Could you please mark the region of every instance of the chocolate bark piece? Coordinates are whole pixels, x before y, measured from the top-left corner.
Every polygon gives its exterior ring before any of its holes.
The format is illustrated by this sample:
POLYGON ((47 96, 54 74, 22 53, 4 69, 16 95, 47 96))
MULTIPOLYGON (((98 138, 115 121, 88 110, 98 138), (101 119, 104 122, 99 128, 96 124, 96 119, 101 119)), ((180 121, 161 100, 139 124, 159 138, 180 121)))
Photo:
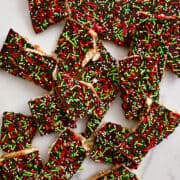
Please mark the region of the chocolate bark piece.
MULTIPOLYGON (((10 29, 7 36, 1 51, 3 51, 3 48, 7 49, 5 48, 8 47, 12 49, 12 51, 17 51, 17 53, 19 49, 26 49, 26 48, 34 50, 35 48, 29 43, 28 43, 26 39, 21 36, 16 32, 12 29, 10 29)), ((0 68, 16 76, 22 76, 20 71, 19 71, 18 67, 15 66, 14 63, 9 63, 5 61, 8 61, 6 56, 1 53, 3 52, 0 52, 0 68)))
POLYGON ((44 96, 38 97, 34 99, 29 101, 28 103, 33 116, 34 117, 35 117, 37 121, 37 125, 40 133, 42 135, 48 134, 52 132, 61 132, 64 128, 65 127, 69 127, 74 128, 76 127, 76 123, 75 119, 71 119, 67 117, 67 115, 66 111, 62 108, 61 109, 61 104, 57 96, 53 95, 46 95, 44 96))
POLYGON ((119 61, 120 79, 121 98, 123 99, 122 107, 125 113, 126 118, 129 119, 138 120, 139 122, 139 117, 144 113, 144 109, 145 105, 146 97, 152 98, 154 100, 158 101, 159 99, 159 92, 160 88, 159 86, 165 67, 165 61, 158 58, 154 59, 150 57, 142 57, 138 55, 133 55, 135 56, 130 56, 119 61))
POLYGON ((36 130, 36 120, 34 117, 30 116, 26 116, 22 114, 18 113, 8 112, 4 112, 3 114, 1 136, 0 135, 1 142, 0 144, 3 151, 7 152, 11 152, 18 151, 22 150, 31 146, 31 142, 35 134, 36 130))
POLYGON ((105 124, 100 128, 98 129, 95 135, 94 145, 91 152, 90 157, 94 160, 98 162, 108 163, 113 164, 124 164, 128 166, 128 167, 135 168, 138 166, 135 164, 130 160, 125 157, 119 150, 119 144, 124 141, 129 134, 131 132, 126 128, 125 128, 120 125, 114 123, 110 123, 110 122, 105 124))
POLYGON ((101 103, 97 94, 92 85, 85 82, 76 80, 71 77, 68 75, 62 73, 57 70, 56 74, 54 74, 54 89, 63 107, 63 108, 67 113, 69 118, 82 118, 88 115, 89 114, 91 114, 95 116, 100 117, 102 116, 102 110, 100 104, 101 103))
POLYGON ((68 0, 68 4, 70 12, 70 17, 72 18, 81 24, 89 28, 92 28, 93 26, 93 24, 98 23, 97 15, 96 17, 97 11, 97 6, 96 1, 92 0, 94 1, 86 0, 88 1, 78 0, 68 0))
POLYGON ((173 1, 161 1, 157 0, 153 1, 147 1, 129 0, 131 1, 122 0, 116 1, 114 0, 110 2, 105 0, 101 1, 96 0, 94 1, 87 0, 80 3, 79 4, 75 1, 69 1, 69 5, 71 12, 71 17, 82 24, 86 26, 95 30, 99 34, 101 38, 107 40, 111 40, 120 45, 127 46, 129 47, 129 43, 131 42, 133 33, 135 29, 137 17, 136 13, 139 11, 144 11, 149 12, 153 14, 163 14, 171 16, 179 16, 178 8, 179 6, 179 2, 175 0, 173 1))
POLYGON ((97 34, 88 29, 84 28, 83 26, 76 22, 71 19, 68 19, 66 23, 63 31, 58 41, 57 47, 55 51, 57 57, 63 60, 62 64, 59 66, 63 72, 73 75, 80 69, 86 65, 85 63, 88 63, 88 61, 93 59, 93 55, 94 56, 99 53, 97 52, 96 51, 96 39, 97 34))
POLYGON ((142 119, 136 129, 122 142, 121 143, 119 147, 121 153, 123 153, 127 158, 132 160, 133 161, 138 164, 151 149, 160 143, 170 135, 180 123, 180 114, 174 112, 161 105, 156 102, 153 102, 151 99, 147 99, 147 113, 142 119))
POLYGON ((5 41, 4 46, 9 46, 12 50, 14 47, 14 51, 17 50, 18 52, 18 49, 33 49, 34 51, 35 47, 31 44, 29 43, 27 39, 16 32, 11 28, 10 30, 9 28, 9 31, 5 41))
POLYGON ((3 173, 4 177, 0 176, 5 179, 2 180, 12 179, 15 180, 21 179, 25 180, 27 179, 32 180, 37 179, 37 178, 39 174, 42 169, 42 162, 40 158, 39 153, 37 148, 29 148, 31 149, 27 149, 20 151, 14 152, 7 154, 3 155, 0 159, 0 168, 2 168, 3 173))
POLYGON ((49 91, 52 89, 52 74, 54 70, 56 64, 56 60, 43 54, 35 49, 21 36, 17 33, 12 30, 10 30, 5 42, 1 50, 0 55, 0 68, 16 76, 32 81, 36 84, 49 91))
POLYGON ((58 22, 62 20, 66 17, 68 16, 68 10, 66 6, 66 0, 58 0, 60 1, 54 0, 42 0, 38 1, 34 0, 28 0, 29 5, 29 9, 33 27, 35 32, 38 33, 43 31, 49 27, 49 26, 58 22))
POLYGON ((142 56, 151 57, 155 60, 161 58, 161 60, 163 60, 167 62, 166 68, 167 67, 168 67, 175 73, 179 76, 180 70, 180 61, 179 63, 180 55, 179 45, 180 43, 180 19, 174 16, 155 15, 149 14, 146 12, 139 12, 138 14, 139 20, 137 24, 135 34, 134 32, 133 40, 131 45, 130 54, 139 54, 142 56))
POLYGON ((79 135, 75 133, 69 129, 65 129, 60 135, 58 139, 54 145, 53 146, 50 152, 50 156, 48 161, 43 169, 43 170, 39 178, 40 179, 65 179, 69 179, 77 172, 86 156, 86 148, 84 145, 85 139, 79 135))
POLYGON ((89 180, 120 180, 118 179, 127 180, 138 180, 137 176, 133 173, 129 171, 130 170, 125 167, 126 166, 119 165, 118 166, 114 166, 111 170, 106 170, 101 172, 93 177, 89 178, 89 180))

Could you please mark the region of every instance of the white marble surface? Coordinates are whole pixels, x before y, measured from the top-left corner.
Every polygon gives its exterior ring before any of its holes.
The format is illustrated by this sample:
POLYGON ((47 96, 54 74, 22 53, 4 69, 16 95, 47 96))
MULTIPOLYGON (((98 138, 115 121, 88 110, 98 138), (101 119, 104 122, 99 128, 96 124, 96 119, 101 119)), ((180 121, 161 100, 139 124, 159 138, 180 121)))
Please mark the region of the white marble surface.
MULTIPOLYGON (((64 25, 64 22, 54 25, 44 32, 39 34, 35 34, 32 28, 28 10, 27 0, 13 0, 9 1, 5 0, 0 0, 0 46, 1 48, 10 27, 19 33, 28 37, 33 44, 39 44, 47 53, 51 53, 55 48, 56 43, 64 25)), ((180 128, 178 127, 174 133, 166 140, 165 140, 157 147, 150 151, 136 172, 141 180, 180 180, 180 128)), ((47 92, 29 82, 0 71, 0 117, 1 119, 3 111, 9 111, 20 112, 26 114, 30 114, 27 103, 29 99, 39 95, 42 95, 47 92)), ((165 72, 162 83, 161 82, 160 102, 164 104, 168 107, 180 111, 180 81, 176 76, 169 72, 165 72)), ((135 126, 135 123, 127 121, 124 117, 121 105, 121 99, 117 97, 103 121, 112 121, 123 125, 127 127, 131 127, 135 126)), ((83 164, 83 169, 74 176, 71 180, 85 180, 92 175, 101 170, 108 168, 108 165, 96 163, 91 160, 86 159, 83 164)), ((41 138, 38 133, 33 141, 33 145, 38 147, 44 163, 48 160, 48 148, 57 137, 57 135, 53 134, 42 137, 41 138)), ((106 47, 112 54, 112 55, 118 59, 127 55, 127 49, 121 48, 111 43, 106 42, 106 47)), ((80 132, 84 129, 84 122, 81 120, 78 125, 77 131, 80 132)), ((2 121, 0 120, 0 125, 2 121)), ((1 149, 0 154, 2 154, 1 149)))

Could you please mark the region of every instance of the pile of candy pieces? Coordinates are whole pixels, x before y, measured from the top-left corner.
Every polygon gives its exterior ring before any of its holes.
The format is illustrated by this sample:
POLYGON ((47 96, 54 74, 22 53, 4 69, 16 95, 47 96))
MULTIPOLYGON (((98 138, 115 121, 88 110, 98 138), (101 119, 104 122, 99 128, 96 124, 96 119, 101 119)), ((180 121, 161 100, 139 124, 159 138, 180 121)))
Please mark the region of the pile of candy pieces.
POLYGON ((0 69, 32 82, 49 92, 46 95, 29 100, 28 104, 32 113, 29 117, 20 113, 7 112, 3 114, 0 146, 5 153, 0 158, 0 172, 2 180, 17 179, 38 179, 65 180, 69 179, 77 172, 85 158, 89 157, 95 161, 108 163, 113 165, 112 169, 104 171, 89 179, 94 180, 114 180, 118 179, 129 180, 135 180, 139 178, 131 171, 137 168, 147 153, 171 134, 180 123, 180 114, 168 109, 159 103, 159 85, 166 68, 180 77, 180 32, 179 1, 175 0, 168 1, 162 0, 143 1, 135 0, 114 0, 110 1, 85 0, 28 0, 31 19, 34 30, 38 33, 43 31, 53 24, 66 19, 65 28, 59 38, 56 50, 52 56, 48 56, 37 47, 31 44, 11 28, 0 52, 0 69), (132 130, 113 123, 100 124, 110 105, 120 91, 123 102, 122 107, 127 119, 138 121, 138 126, 132 130), (59 133, 59 138, 51 147, 48 162, 43 166, 37 148, 32 147, 31 143, 37 129, 42 136, 54 132, 59 133), (110 40, 121 46, 129 47, 129 56, 117 62, 104 47, 102 40, 110 40), (88 118, 86 129, 82 136, 71 129, 76 127, 77 118, 88 118))

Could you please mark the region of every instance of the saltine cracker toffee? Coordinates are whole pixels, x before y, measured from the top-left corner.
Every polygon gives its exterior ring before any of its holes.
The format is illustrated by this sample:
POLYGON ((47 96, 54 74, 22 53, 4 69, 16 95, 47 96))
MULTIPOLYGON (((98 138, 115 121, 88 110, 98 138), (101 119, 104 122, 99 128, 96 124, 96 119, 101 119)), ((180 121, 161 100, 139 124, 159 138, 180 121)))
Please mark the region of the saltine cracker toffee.
POLYGON ((136 28, 133 35, 132 40, 130 51, 130 54, 138 54, 144 57, 150 57, 156 61, 165 61, 166 63, 166 67, 168 68, 179 77, 180 75, 180 52, 179 48, 180 40, 180 20, 178 17, 174 16, 165 16, 162 14, 159 15, 149 14, 146 12, 139 11, 137 15, 138 19, 137 23, 136 28))
POLYGON ((82 137, 71 130, 69 129, 65 129, 60 135, 58 139, 52 147, 50 151, 49 159, 42 171, 40 176, 39 179, 56 179, 60 180, 69 179, 77 172, 80 167, 86 156, 86 152, 88 148, 85 144, 86 139, 82 137))
MULTIPOLYGON (((69 18, 66 22, 65 26, 62 33, 59 38, 57 46, 55 52, 58 58, 62 60, 59 65, 60 70, 64 72, 73 76, 80 69, 89 62, 87 61, 92 59, 93 57, 87 58, 86 57, 86 55, 89 51, 93 51, 96 45, 96 38, 91 32, 91 31, 83 27, 83 26, 69 18)), ((94 54, 96 53, 95 51, 94 54)))
POLYGON ((52 94, 53 95, 49 94, 39 97, 33 99, 28 102, 32 115, 36 118, 37 127, 41 135, 49 134, 50 133, 55 132, 59 133, 60 132, 65 128, 63 127, 68 127, 75 128, 76 126, 76 119, 74 118, 68 118, 68 114, 66 112, 62 107, 61 103, 56 95, 52 94))
POLYGON ((119 60, 119 77, 120 81, 121 97, 123 101, 122 106, 122 107, 125 113, 125 117, 128 119, 139 120, 140 115, 144 113, 143 112, 145 105, 145 97, 148 97, 153 99, 154 100, 158 101, 159 99, 159 91, 160 89, 159 84, 160 84, 165 67, 165 61, 157 60, 154 59, 150 57, 142 56, 138 55, 134 55, 123 59, 119 60))
POLYGON ((97 162, 113 164, 123 164, 129 166, 127 167, 135 168, 137 167, 137 163, 136 165, 131 159, 129 159, 125 156, 119 151, 119 144, 124 141, 125 141, 126 137, 128 137, 130 132, 130 130, 121 126, 121 125, 109 122, 104 124, 99 128, 96 131, 95 138, 93 142, 93 146, 91 151, 90 154, 91 159, 92 159, 97 162))
POLYGON ((137 164, 141 162, 145 155, 154 147, 160 143, 165 139, 168 138, 169 135, 174 132, 175 128, 179 125, 180 119, 180 114, 177 113, 170 110, 156 102, 155 102, 148 98, 146 102, 146 106, 147 110, 143 117, 142 118, 138 126, 129 135, 124 141, 125 142, 121 142, 119 146, 120 152, 124 154, 125 156, 133 161, 137 164))
POLYGON ((2 169, 2 173, 1 176, 2 180, 11 180, 9 179, 17 180, 21 179, 22 180, 33 180, 38 179, 38 177, 43 167, 42 162, 40 158, 39 153, 37 148, 31 148, 20 151, 18 151, 2 155, 0 158, 0 169, 2 169))
POLYGON ((68 11, 66 7, 66 0, 37 0, 28 0, 30 14, 32 22, 32 26, 33 26, 35 32, 38 33, 43 31, 49 27, 51 25, 61 21, 62 20, 66 17, 68 16, 68 11))
POLYGON ((31 142, 35 135, 36 131, 36 120, 35 118, 31 116, 27 116, 19 113, 8 112, 4 112, 3 114, 2 121, 2 127, 0 137, 0 145, 3 151, 10 153, 11 152, 18 151, 22 150, 31 146, 31 142))
POLYGON ((2 69, 14 75, 33 82, 43 88, 49 91, 52 89, 52 82, 53 84, 52 74, 56 65, 56 60, 55 60, 51 57, 45 55, 41 52, 33 48, 32 47, 29 43, 27 43, 25 39, 17 33, 12 30, 10 30, 5 41, 0 53, 0 69, 2 69))

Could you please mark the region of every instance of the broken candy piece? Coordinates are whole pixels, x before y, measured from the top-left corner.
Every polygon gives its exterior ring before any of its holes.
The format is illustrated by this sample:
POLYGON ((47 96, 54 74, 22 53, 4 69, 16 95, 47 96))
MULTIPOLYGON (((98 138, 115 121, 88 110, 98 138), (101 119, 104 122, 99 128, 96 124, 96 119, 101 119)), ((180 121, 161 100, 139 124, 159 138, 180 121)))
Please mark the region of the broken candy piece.
POLYGON ((44 96, 38 97, 34 99, 29 101, 28 103, 33 116, 34 117, 36 118, 37 122, 37 124, 40 134, 43 135, 53 132, 58 132, 62 131, 64 127, 68 127, 75 128, 76 126, 76 121, 67 117, 67 113, 61 108, 61 104, 58 99, 57 96, 53 95, 46 95, 44 96))
POLYGON ((9 112, 5 112, 4 114, 3 112, 3 117, 1 137, 1 147, 3 151, 8 152, 19 151, 31 146, 31 142, 35 134, 36 130, 36 120, 34 117, 28 116, 22 115, 24 114, 9 112))
POLYGON ((131 168, 136 168, 136 166, 132 161, 127 159, 121 152, 120 154, 119 147, 118 149, 120 143, 124 141, 129 134, 131 132, 126 128, 124 128, 120 125, 112 123, 111 124, 110 122, 105 124, 100 128, 98 129, 95 135, 95 139, 93 148, 90 155, 91 158, 96 161, 99 162, 114 164, 125 164, 129 166, 127 167, 131 166, 131 168))
POLYGON ((115 166, 110 170, 106 170, 101 172, 93 177, 89 178, 89 180, 121 180, 119 179, 126 180, 138 180, 137 176, 124 166, 120 165, 116 166, 115 166))
POLYGON ((58 139, 54 145, 53 145, 51 150, 49 159, 44 168, 39 178, 40 179, 65 179, 69 179, 77 172, 86 156, 86 148, 84 145, 85 139, 79 135, 75 134, 72 130, 66 129, 60 135, 58 139))
POLYGON ((120 152, 124 154, 127 158, 132 160, 133 161, 137 164, 140 162, 149 151, 150 150, 161 142, 171 134, 179 124, 180 122, 180 114, 176 113, 157 103, 152 101, 151 99, 147 99, 146 105, 147 107, 147 112, 144 116, 135 130, 131 133, 129 135, 120 145, 120 152))
MULTIPOLYGON (((34 48, 31 44, 26 41, 26 39, 21 36, 16 32, 12 29, 10 29, 3 46, 1 51, 0 54, 0 68, 16 76, 23 76, 19 74, 22 73, 18 70, 20 69, 13 64, 15 63, 10 63, 6 62, 7 57, 3 54, 2 55, 3 49, 4 48, 11 48, 12 50, 13 51, 18 52, 19 49, 26 49, 26 48, 34 50, 34 48)), ((7 54, 8 56, 8 53, 7 54)))
POLYGON ((87 1, 77 0, 68 0, 68 4, 70 12, 70 17, 75 20, 79 23, 88 28, 92 28, 94 24, 99 23, 97 18, 95 18, 97 13, 97 5, 95 1, 85 0, 87 1))
POLYGON ((66 17, 68 16, 68 11, 66 5, 66 0, 42 0, 38 1, 34 0, 28 0, 29 5, 29 9, 33 27, 36 33, 42 32, 43 31, 49 27, 49 26, 58 22, 62 20, 66 17))
POLYGON ((12 29, 10 29, 6 38, 5 42, 4 43, 5 48, 6 46, 14 50, 15 51, 19 49, 30 49, 34 50, 36 48, 28 42, 26 38, 23 37, 16 32, 12 29))
POLYGON ((146 12, 138 12, 139 21, 137 23, 136 30, 133 36, 133 40, 131 45, 130 54, 134 54, 136 55, 138 54, 145 57, 150 57, 154 60, 162 61, 166 61, 166 67, 170 68, 173 72, 179 76, 180 70, 180 61, 179 63, 180 55, 179 47, 180 41, 180 22, 179 18, 173 16, 155 15, 149 14, 146 12))
POLYGON ((49 91, 52 89, 52 74, 56 65, 56 60, 55 60, 51 57, 46 56, 41 54, 41 52, 34 49, 27 43, 26 44, 25 39, 12 30, 10 30, 5 42, 0 53, 0 68, 16 76, 32 81, 36 84, 49 91))
POLYGON ((159 100, 159 86, 164 71, 165 65, 165 61, 162 60, 157 58, 156 60, 150 57, 142 57, 138 55, 134 55, 123 59, 119 61, 120 81, 121 96, 123 101, 122 107, 125 112, 125 115, 127 119, 139 120, 140 115, 143 114, 143 110, 145 106, 145 97, 149 97, 153 99, 154 100, 159 100))
POLYGON ((15 179, 13 180, 24 179, 22 180, 28 179, 32 180, 37 179, 37 178, 39 174, 42 169, 42 162, 40 158, 38 150, 35 148, 29 148, 31 149, 27 149, 20 151, 14 152, 1 156, 0 161, 0 168, 2 168, 3 174, 5 178, 5 180, 8 179, 15 179))
POLYGON ((58 58, 60 58, 63 60, 62 65, 60 64, 59 68, 63 68, 62 71, 71 75, 74 75, 77 71, 83 67, 90 61, 95 57, 98 52, 96 49, 96 42, 97 34, 88 29, 86 29, 81 25, 74 21, 70 19, 69 18, 66 22, 64 29, 58 41, 58 44, 56 49, 55 52, 58 58))

